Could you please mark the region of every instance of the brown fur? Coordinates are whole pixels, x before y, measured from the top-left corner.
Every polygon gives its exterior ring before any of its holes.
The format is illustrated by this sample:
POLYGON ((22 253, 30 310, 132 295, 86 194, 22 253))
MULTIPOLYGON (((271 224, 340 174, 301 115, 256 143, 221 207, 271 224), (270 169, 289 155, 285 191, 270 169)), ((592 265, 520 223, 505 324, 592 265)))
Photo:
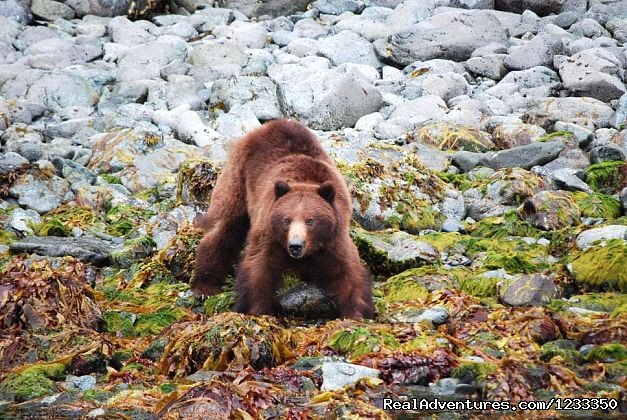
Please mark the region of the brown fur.
POLYGON ((314 283, 325 289, 335 298, 341 317, 373 317, 371 282, 367 271, 360 263, 358 252, 349 235, 349 225, 352 211, 350 195, 343 179, 313 134, 304 126, 294 121, 281 120, 268 123, 238 140, 233 146, 227 163, 215 186, 208 212, 196 218, 195 223, 204 230, 205 234, 196 251, 196 268, 191 288, 197 296, 218 294, 229 270, 236 261, 246 242, 246 248, 236 276, 236 311, 254 314, 270 314, 276 311, 274 297, 283 274, 288 271, 296 273, 302 280, 314 283), (287 218, 304 221, 311 218, 311 226, 307 225, 307 237, 303 257, 299 259, 292 258, 287 251, 287 218), (275 192, 277 181, 285 181, 289 186, 289 192, 275 192))

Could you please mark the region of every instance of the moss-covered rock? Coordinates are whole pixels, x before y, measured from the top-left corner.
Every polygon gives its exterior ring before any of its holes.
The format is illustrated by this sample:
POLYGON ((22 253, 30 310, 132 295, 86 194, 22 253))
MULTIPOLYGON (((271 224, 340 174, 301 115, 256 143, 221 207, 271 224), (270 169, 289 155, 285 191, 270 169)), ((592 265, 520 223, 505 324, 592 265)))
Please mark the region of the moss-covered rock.
POLYGON ((352 359, 370 353, 378 353, 386 350, 388 351, 399 348, 400 344, 395 337, 387 333, 379 331, 373 331, 367 328, 359 327, 352 330, 341 331, 332 336, 327 345, 339 354, 344 355, 352 359))
POLYGON ((567 191, 542 191, 526 199, 518 210, 518 215, 535 227, 544 230, 555 230, 579 224, 581 214, 579 208, 573 199, 573 194, 567 191))
POLYGON ((73 228, 79 228, 85 231, 94 225, 98 221, 98 217, 94 210, 86 206, 77 205, 74 203, 69 204, 65 204, 47 213, 43 216, 41 222, 33 228, 39 236, 60 236, 64 237, 69 235, 73 228))
POLYGON ((372 232, 356 227, 351 230, 352 237, 360 253, 361 258, 367 263, 374 274, 387 275, 396 274, 408 269, 434 263, 439 260, 439 252, 434 247, 412 235, 405 232, 389 230, 385 231, 372 232))
POLYGON ((206 315, 210 316, 219 313, 226 312, 230 311, 232 306, 235 302, 236 297, 235 292, 231 291, 226 291, 209 297, 204 301, 203 306, 203 311, 206 315))
POLYGON ((627 348, 625 345, 618 343, 607 343, 594 348, 588 353, 585 356, 586 361, 593 361, 606 362, 610 363, 623 361, 627 359, 627 348))
POLYGON ((604 162, 596 163, 587 168, 585 172, 585 181, 594 191, 605 194, 614 194, 620 192, 623 188, 627 186, 627 164, 623 161, 606 161, 604 162))
POLYGON ((54 393, 56 388, 54 384, 53 380, 58 380, 63 378, 67 370, 67 366, 62 363, 39 363, 22 368, 8 374, 0 383, 0 395, 4 395, 12 398, 17 402, 21 402, 40 397, 54 393))
POLYGON ((123 236, 136 229, 140 225, 148 220, 154 213, 152 210, 136 206, 122 204, 108 209, 105 214, 106 232, 115 236, 123 236))
POLYGON ((620 239, 611 239, 603 246, 599 245, 590 247, 575 254, 572 261, 572 269, 574 277, 577 283, 593 290, 605 291, 606 290, 616 290, 622 292, 627 292, 627 241, 620 239))
POLYGON ((459 365, 452 370, 451 377, 459 379, 464 383, 469 384, 482 379, 488 375, 493 373, 499 368, 496 364, 488 362, 484 362, 466 361, 462 360, 459 365))
POLYGON ((420 130, 418 135, 420 140, 425 143, 435 146, 442 150, 461 150, 473 152, 483 152, 493 150, 495 146, 489 134, 479 130, 473 127, 448 123, 436 123, 423 126, 420 130))
POLYGON ((426 229, 439 230, 446 218, 442 211, 444 199, 461 199, 460 194, 449 188, 435 173, 424 166, 414 154, 410 154, 387 167, 370 159, 352 165, 339 163, 338 167, 347 180, 353 199, 353 215, 362 226, 370 230, 379 230, 392 227, 414 233, 426 229))
POLYGON ((116 248, 111 252, 110 259, 115 266, 122 268, 129 268, 135 263, 151 255, 155 248, 155 241, 149 236, 143 236, 126 240, 123 245, 116 248))
POLYGON ((23 402, 32 399, 52 394, 55 392, 54 382, 41 373, 30 372, 18 374, 9 374, 0 384, 0 393, 13 398, 17 402, 23 402))
POLYGON ((583 192, 577 192, 572 196, 580 210, 583 217, 613 219, 620 217, 621 209, 621 202, 611 196, 597 193, 590 194, 583 192))
POLYGON ((461 240, 460 242, 465 248, 466 255, 473 260, 471 267, 475 270, 492 270, 503 269, 510 273, 534 273, 548 267, 548 257, 546 248, 535 243, 529 243, 519 238, 513 237, 503 237, 502 239, 490 238, 477 238, 473 237, 461 240))
POLYGON ((563 362, 570 366, 575 366, 580 363, 582 358, 580 353, 576 348, 577 342, 574 340, 566 340, 562 339, 548 342, 542 345, 541 352, 539 358, 545 362, 551 362, 554 358, 558 358, 558 360, 563 362))
POLYGON ((469 227, 470 233, 473 237, 489 238, 501 240, 511 236, 532 237, 537 238, 541 236, 542 232, 537 228, 527 221, 520 219, 515 211, 509 211, 501 216, 486 218, 469 227))
POLYGON ((209 160, 195 158, 183 162, 179 171, 177 180, 176 201, 186 203, 208 204, 210 196, 218 177, 220 170, 215 163, 209 160))
POLYGON ((460 290, 472 296, 479 298, 494 298, 498 296, 499 286, 501 284, 507 283, 509 280, 506 278, 494 276, 486 276, 481 273, 476 275, 470 275, 463 277, 460 283, 460 290))

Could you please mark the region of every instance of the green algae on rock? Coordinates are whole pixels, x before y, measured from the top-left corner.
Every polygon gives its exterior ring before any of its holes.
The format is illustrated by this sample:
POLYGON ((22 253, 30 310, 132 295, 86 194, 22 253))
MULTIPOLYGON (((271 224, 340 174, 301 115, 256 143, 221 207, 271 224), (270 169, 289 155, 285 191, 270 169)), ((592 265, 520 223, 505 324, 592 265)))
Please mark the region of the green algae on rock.
POLYGON ((573 194, 567 191, 542 191, 526 199, 517 211, 519 216, 535 227, 546 231, 555 230, 579 224, 580 222, 580 210, 573 198, 573 194))
POLYGON ((353 216, 364 227, 370 230, 379 230, 392 227, 412 233, 417 233, 425 229, 439 230, 446 218, 441 210, 441 201, 449 195, 460 194, 453 190, 432 171, 425 167, 414 154, 410 154, 387 167, 370 159, 352 165, 339 163, 338 167, 347 180, 353 201, 353 216))
POLYGON ((400 348, 400 344, 394 336, 382 331, 373 331, 367 328, 359 327, 352 330, 341 331, 332 336, 328 343, 329 347, 339 353, 353 359, 368 353, 378 353, 388 349, 388 351, 400 348))
POLYGON ((0 395, 8 396, 12 398, 17 402, 21 402, 51 394, 56 390, 53 380, 63 379, 67 370, 67 366, 62 363, 39 363, 22 368, 16 369, 8 374, 0 383, 0 395))
POLYGON ((71 232, 73 228, 79 228, 85 231, 91 228, 94 224, 98 222, 98 217, 95 211, 89 207, 80 205, 65 204, 45 214, 42 218, 41 223, 34 227, 35 230, 39 236, 68 236, 71 232))
POLYGON ((209 297, 204 301, 203 306, 203 312, 208 316, 210 316, 219 313, 226 312, 230 311, 232 306, 235 302, 236 295, 234 291, 227 291, 209 297))
POLYGON ((584 192, 575 192, 573 197, 580 210, 583 217, 613 219, 620 217, 621 209, 621 203, 613 197, 608 195, 596 193, 589 194, 584 192))
POLYGON ((609 239, 605 246, 599 245, 590 247, 575 254, 571 262, 573 275, 577 283, 593 290, 606 291, 616 290, 624 293, 627 292, 627 241, 620 239, 609 239))
POLYGON ((439 252, 429 244, 406 232, 390 230, 374 232, 369 232, 356 226, 351 231, 351 235, 359 251, 361 257, 375 274, 386 275, 399 273, 407 269, 438 262, 439 258, 439 252))
POLYGON ((485 218, 470 227, 470 232, 471 236, 476 237, 491 238, 497 240, 502 240, 509 236, 516 236, 537 238, 542 235, 542 231, 532 225, 528 222, 520 219, 515 211, 509 211, 501 216, 485 218))
POLYGON ((623 161, 606 161, 590 165, 585 171, 585 181, 594 191, 605 194, 614 194, 620 192, 621 189, 627 186, 627 163, 623 161))

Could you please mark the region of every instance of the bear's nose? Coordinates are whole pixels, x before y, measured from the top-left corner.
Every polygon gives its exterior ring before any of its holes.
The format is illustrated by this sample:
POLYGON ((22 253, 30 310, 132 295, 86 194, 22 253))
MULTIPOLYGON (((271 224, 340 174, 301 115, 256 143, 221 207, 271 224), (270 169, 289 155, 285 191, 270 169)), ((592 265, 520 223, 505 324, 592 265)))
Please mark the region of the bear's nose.
POLYGON ((300 238, 291 239, 288 245, 288 251, 290 255, 294 258, 298 258, 302 256, 303 246, 303 242, 300 238))

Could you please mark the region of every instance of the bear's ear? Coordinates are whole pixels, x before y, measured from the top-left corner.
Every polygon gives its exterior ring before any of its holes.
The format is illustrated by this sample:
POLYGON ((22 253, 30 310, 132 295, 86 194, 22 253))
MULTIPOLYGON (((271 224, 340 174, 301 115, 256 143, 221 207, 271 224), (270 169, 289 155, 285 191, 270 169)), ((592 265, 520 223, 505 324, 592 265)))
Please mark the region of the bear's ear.
POLYGON ((289 192, 290 191, 290 187, 288 183, 284 181, 277 181, 275 184, 274 190, 275 194, 275 199, 277 199, 283 196, 289 192))
POLYGON ((335 189, 332 182, 331 181, 327 181, 323 183, 319 187, 318 191, 319 195, 326 201, 330 203, 332 203, 335 197, 335 189))

